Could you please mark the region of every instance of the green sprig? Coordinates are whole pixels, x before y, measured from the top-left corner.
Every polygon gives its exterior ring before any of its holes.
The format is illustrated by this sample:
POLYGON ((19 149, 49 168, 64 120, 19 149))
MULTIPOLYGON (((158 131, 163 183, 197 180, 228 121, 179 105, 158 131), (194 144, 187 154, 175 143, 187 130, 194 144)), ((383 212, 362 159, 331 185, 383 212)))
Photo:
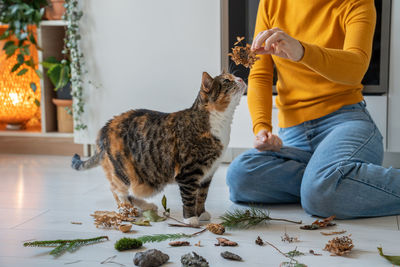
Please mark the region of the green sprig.
POLYGON ((252 207, 249 209, 234 209, 233 211, 229 211, 219 217, 222 221, 222 225, 228 228, 248 228, 253 227, 262 223, 266 223, 272 220, 279 221, 283 221, 297 224, 301 224, 301 221, 295 221, 284 219, 277 218, 273 218, 269 216, 269 211, 263 210, 252 207))
POLYGON ((177 233, 179 234, 165 234, 147 235, 136 238, 144 243, 153 242, 161 242, 167 240, 174 240, 182 238, 189 238, 193 236, 194 235, 189 235, 181 233, 177 233))
POLYGON ((27 242, 22 245, 25 247, 55 247, 54 249, 50 251, 50 255, 52 255, 56 257, 60 256, 66 252, 66 251, 73 252, 79 249, 81 246, 88 245, 109 240, 107 236, 102 236, 98 237, 87 239, 62 240, 53 240, 41 241, 27 242))

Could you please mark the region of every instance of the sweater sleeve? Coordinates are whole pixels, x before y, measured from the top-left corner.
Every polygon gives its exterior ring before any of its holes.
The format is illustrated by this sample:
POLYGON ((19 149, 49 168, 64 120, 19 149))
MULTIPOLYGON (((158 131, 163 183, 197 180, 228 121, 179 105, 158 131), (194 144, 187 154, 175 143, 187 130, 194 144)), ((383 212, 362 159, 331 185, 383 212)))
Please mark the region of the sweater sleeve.
MULTIPOLYGON (((273 62, 270 55, 257 55, 261 60, 256 61, 250 72, 248 82, 248 90, 247 95, 249 111, 251 116, 254 134, 257 134, 261 130, 266 129, 264 130, 272 131, 271 115, 272 113, 272 95, 273 73, 273 62)), ((266 10, 265 5, 265 0, 261 0, 259 5, 254 36, 255 36, 260 32, 268 29, 266 10)))
POLYGON ((337 83, 351 85, 360 84, 363 77, 368 68, 371 56, 372 44, 376 20, 376 12, 373 0, 362 0, 352 6, 344 19, 345 35, 343 49, 335 49, 325 48, 312 44, 301 42, 304 48, 304 55, 300 62, 329 80, 337 83))

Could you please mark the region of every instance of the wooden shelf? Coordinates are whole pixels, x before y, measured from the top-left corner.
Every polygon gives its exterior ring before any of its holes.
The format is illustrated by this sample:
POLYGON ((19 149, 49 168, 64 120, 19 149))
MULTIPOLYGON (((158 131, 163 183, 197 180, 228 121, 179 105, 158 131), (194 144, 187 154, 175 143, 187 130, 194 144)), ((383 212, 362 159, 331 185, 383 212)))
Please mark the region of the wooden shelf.
POLYGON ((40 26, 67 26, 67 22, 63 20, 45 20, 40 23, 40 26))

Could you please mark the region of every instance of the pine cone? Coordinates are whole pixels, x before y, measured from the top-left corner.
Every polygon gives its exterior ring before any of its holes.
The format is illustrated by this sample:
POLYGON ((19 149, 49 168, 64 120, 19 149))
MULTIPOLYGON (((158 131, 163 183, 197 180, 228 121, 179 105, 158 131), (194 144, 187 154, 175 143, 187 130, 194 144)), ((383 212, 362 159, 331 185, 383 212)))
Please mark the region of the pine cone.
POLYGON ((337 237, 329 241, 326 245, 324 249, 325 250, 331 252, 331 256, 341 256, 345 254, 349 253, 354 246, 352 240, 348 237, 350 236, 343 236, 341 237, 337 237))
POLYGON ((215 234, 220 235, 224 234, 225 230, 225 227, 224 226, 220 224, 216 224, 210 223, 211 224, 207 224, 206 227, 207 230, 215 234))

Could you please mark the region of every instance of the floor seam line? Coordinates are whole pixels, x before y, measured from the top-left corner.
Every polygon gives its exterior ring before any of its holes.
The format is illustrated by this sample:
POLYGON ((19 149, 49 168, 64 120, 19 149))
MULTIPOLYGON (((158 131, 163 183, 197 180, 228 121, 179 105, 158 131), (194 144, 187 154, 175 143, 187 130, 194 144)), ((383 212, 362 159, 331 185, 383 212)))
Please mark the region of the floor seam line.
POLYGON ((397 225, 399 232, 400 230, 399 217, 400 216, 396 216, 397 225))
POLYGON ((14 226, 8 229, 14 229, 19 226, 24 224, 42 215, 50 211, 50 209, 49 209, 47 210, 46 210, 43 212, 25 221, 14 226))

